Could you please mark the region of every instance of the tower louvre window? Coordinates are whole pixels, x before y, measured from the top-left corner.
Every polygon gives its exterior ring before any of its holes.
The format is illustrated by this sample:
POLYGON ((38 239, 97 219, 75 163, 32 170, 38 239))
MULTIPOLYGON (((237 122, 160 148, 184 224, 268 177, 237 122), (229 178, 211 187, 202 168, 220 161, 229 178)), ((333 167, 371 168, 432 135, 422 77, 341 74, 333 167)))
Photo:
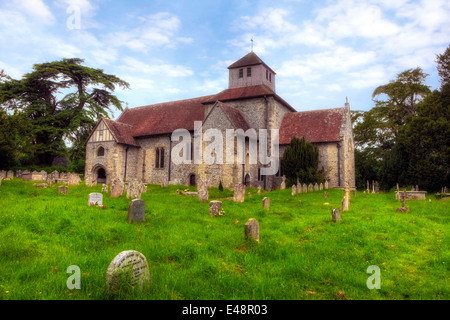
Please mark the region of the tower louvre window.
POLYGON ((239 69, 239 78, 243 78, 243 69, 241 69, 243 68, 239 69))
POLYGON ((252 76, 252 72, 251 67, 247 67, 247 77, 251 77, 252 76))

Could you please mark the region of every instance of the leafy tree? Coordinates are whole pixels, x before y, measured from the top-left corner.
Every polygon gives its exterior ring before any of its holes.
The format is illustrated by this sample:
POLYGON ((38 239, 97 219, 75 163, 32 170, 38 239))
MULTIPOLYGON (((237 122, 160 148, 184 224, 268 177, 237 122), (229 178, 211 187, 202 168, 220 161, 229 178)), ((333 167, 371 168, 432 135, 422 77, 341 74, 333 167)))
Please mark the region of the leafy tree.
POLYGON ((66 156, 65 139, 74 143, 102 117, 107 117, 112 107, 123 110, 119 99, 112 93, 117 86, 128 88, 129 84, 113 75, 105 74, 103 70, 82 66, 84 60, 75 58, 34 65, 32 72, 27 74, 20 80, 8 79, 0 84, 0 103, 9 110, 14 110, 23 114, 30 120, 31 134, 34 138, 32 142, 35 147, 36 163, 50 165, 54 156, 66 156))
POLYGON ((305 183, 324 182, 324 173, 323 169, 318 171, 319 155, 317 146, 311 143, 306 141, 304 136, 301 140, 294 136, 291 140, 290 145, 285 149, 282 160, 282 167, 287 179, 286 182, 288 186, 296 183, 297 179, 305 183))

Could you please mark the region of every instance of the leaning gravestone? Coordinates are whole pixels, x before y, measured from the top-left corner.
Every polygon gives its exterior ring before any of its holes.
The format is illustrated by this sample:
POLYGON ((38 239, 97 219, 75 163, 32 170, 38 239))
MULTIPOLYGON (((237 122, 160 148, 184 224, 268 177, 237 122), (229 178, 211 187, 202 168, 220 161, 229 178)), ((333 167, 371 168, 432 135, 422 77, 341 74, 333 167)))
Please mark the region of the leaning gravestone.
POLYGON ((295 196, 297 192, 297 188, 295 184, 293 184, 292 187, 292 191, 291 192, 292 196, 295 196))
POLYGON ((245 198, 245 187, 243 184, 239 184, 235 186, 233 198, 234 202, 244 202, 245 198))
POLYGON ((103 195, 102 193, 93 193, 89 194, 89 199, 88 204, 91 205, 97 205, 101 206, 102 205, 103 195))
POLYGON ((128 212, 128 223, 137 222, 137 223, 144 222, 145 220, 145 204, 144 200, 139 199, 135 199, 131 201, 128 212))
POLYGON ((68 193, 68 187, 66 186, 58 186, 58 194, 63 194, 67 195, 68 193))
POLYGON ((222 214, 222 202, 220 201, 210 201, 209 206, 209 211, 211 216, 223 215, 222 214))
POLYGON ((115 258, 114 258, 108 267, 106 278, 106 285, 108 293, 115 294, 128 289, 133 288, 138 284, 141 290, 150 285, 150 279, 148 262, 143 254, 137 251, 131 250, 120 252, 115 258))
POLYGON ((124 183, 122 179, 117 177, 113 179, 112 185, 111 187, 109 196, 112 198, 121 197, 124 189, 124 183))
POLYGON ((270 208, 270 198, 266 197, 264 197, 262 201, 262 205, 264 209, 269 210, 270 208))
POLYGON ((207 186, 207 182, 205 180, 201 179, 199 179, 197 183, 198 197, 198 199, 202 202, 207 202, 209 197, 207 186))
POLYGON ((259 242, 259 225, 258 221, 252 218, 246 222, 246 223, 244 227, 245 235, 245 239, 247 240, 252 239, 258 242, 259 242))

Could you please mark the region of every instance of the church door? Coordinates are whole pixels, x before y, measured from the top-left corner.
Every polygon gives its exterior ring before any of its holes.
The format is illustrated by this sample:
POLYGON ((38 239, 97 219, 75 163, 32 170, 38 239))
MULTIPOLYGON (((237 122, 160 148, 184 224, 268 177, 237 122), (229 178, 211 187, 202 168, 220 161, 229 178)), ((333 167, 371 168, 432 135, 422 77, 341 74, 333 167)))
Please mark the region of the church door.
POLYGON ((97 172, 97 183, 106 183, 106 174, 105 169, 101 168, 99 168, 97 172))
POLYGON ((195 178, 195 174, 191 174, 189 178, 189 182, 190 186, 195 186, 196 184, 195 178))

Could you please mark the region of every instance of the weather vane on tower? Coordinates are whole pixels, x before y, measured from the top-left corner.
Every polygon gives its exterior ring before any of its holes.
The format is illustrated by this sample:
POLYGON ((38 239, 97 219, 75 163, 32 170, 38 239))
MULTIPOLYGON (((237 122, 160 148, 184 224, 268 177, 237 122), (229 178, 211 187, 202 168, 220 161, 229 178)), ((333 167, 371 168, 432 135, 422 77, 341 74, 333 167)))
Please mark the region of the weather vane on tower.
POLYGON ((251 52, 253 52, 253 46, 254 42, 253 44, 254 39, 253 41, 253 37, 252 35, 251 42, 251 52))

